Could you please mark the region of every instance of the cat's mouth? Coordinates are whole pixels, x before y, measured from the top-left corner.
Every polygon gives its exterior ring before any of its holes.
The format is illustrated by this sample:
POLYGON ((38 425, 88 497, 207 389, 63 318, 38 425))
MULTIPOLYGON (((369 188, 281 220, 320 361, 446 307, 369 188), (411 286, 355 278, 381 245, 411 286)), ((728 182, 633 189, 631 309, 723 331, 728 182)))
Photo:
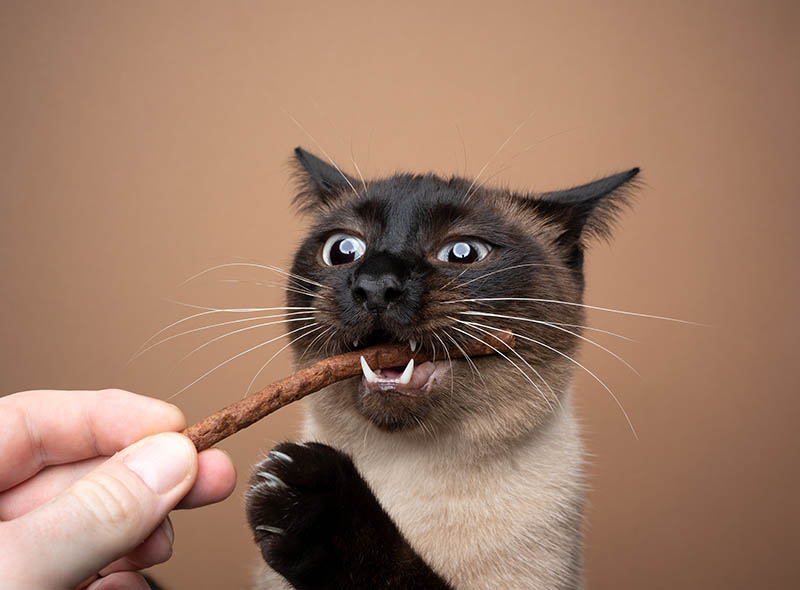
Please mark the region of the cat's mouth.
POLYGON ((413 396, 427 393, 448 369, 447 363, 442 361, 427 361, 416 366, 412 358, 405 367, 395 367, 372 370, 362 356, 361 363, 363 376, 361 381, 360 388, 362 395, 382 393, 395 393, 413 396))

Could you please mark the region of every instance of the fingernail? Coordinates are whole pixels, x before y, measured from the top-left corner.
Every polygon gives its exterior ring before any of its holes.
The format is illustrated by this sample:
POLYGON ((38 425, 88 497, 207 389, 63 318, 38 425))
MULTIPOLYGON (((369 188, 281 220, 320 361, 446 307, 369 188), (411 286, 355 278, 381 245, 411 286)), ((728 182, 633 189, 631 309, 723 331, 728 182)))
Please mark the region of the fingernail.
POLYGON ((159 494, 168 492, 187 478, 192 464, 192 450, 189 443, 179 435, 171 433, 166 433, 154 436, 142 442, 140 446, 134 448, 130 454, 123 460, 126 466, 137 474, 150 489, 159 494))
POLYGON ((169 519, 170 518, 166 518, 161 525, 163 530, 169 541, 171 546, 174 542, 174 530, 169 519))

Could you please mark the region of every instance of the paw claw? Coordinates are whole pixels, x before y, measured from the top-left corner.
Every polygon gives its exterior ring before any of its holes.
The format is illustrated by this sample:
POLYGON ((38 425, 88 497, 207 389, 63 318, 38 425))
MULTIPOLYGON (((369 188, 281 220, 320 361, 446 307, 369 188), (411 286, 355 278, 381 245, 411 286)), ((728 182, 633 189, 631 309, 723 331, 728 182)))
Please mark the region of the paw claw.
POLYGON ((274 458, 285 461, 291 463, 295 460, 291 457, 285 453, 275 450, 271 450, 268 454, 274 458))
POLYGON ((267 525, 258 525, 254 528, 257 530, 266 532, 274 534, 278 534, 282 535, 285 534, 285 530, 281 528, 267 525))
POLYGON ((287 486, 283 480, 271 473, 264 471, 259 471, 257 475, 266 481, 262 482, 270 487, 277 488, 286 488, 287 486))

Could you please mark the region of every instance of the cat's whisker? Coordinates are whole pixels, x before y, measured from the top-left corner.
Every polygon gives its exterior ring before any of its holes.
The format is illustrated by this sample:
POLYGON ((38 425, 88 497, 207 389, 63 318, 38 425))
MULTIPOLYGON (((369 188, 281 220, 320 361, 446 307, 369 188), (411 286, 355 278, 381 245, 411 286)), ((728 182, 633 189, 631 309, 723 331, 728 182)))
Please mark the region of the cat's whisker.
POLYGON ((169 301, 184 306, 206 310, 199 313, 188 316, 176 321, 161 329, 147 339, 140 347, 128 362, 129 365, 136 357, 140 356, 142 349, 159 336, 170 329, 195 318, 207 315, 219 313, 251 313, 263 311, 296 310, 306 310, 310 312, 317 311, 312 307, 283 307, 261 308, 228 309, 222 308, 212 308, 197 306, 177 301, 169 301))
MULTIPOLYGON (((340 132, 338 128, 330 117, 322 112, 322 110, 316 100, 312 96, 311 101, 318 113, 326 119, 328 123, 335 132, 337 137, 339 137, 343 147, 345 147, 343 136, 340 132)), ((367 194, 367 186, 363 176, 354 156, 353 143, 351 134, 349 150, 351 163, 352 163, 358 174, 364 189, 364 194, 367 194)))
POLYGON ((557 326, 562 326, 578 328, 589 331, 592 331, 619 338, 632 343, 636 343, 639 341, 619 333, 595 327, 583 325, 559 322, 548 322, 551 324, 557 326))
MULTIPOLYGON (((452 326, 453 329, 466 335, 474 339, 488 347, 512 365, 536 390, 545 401, 552 413, 553 409, 548 398, 541 389, 529 376, 522 368, 500 350, 476 336, 457 327, 452 326)), ((470 325, 470 322, 463 322, 456 320, 464 324, 470 325)), ((510 350, 514 349, 506 345, 510 350)))
POLYGON ((578 128, 570 128, 568 129, 554 133, 541 139, 518 152, 507 160, 504 163, 500 169, 493 173, 481 182, 476 189, 477 192, 491 180, 512 167, 515 160, 522 155, 538 147, 543 143, 553 138, 576 130, 578 128))
POLYGON ((315 320, 315 316, 305 316, 303 317, 286 319, 286 320, 267 322, 227 332, 212 339, 199 346, 188 353, 184 356, 176 363, 176 367, 201 350, 214 343, 224 338, 226 338, 239 333, 273 325, 286 324, 299 321, 315 320))
POLYGON ((420 427, 426 437, 433 439, 435 439, 435 435, 433 431, 426 425, 422 419, 413 414, 411 415, 420 427))
POLYGON ((635 438, 638 439, 638 435, 626 411, 618 398, 613 392, 608 385, 593 372, 582 364, 565 353, 537 340, 510 330, 478 323, 474 325, 511 334, 516 338, 534 343, 554 352, 568 360, 586 372, 598 382, 611 396, 623 414, 635 438))
POLYGON ((572 331, 550 322, 528 318, 493 313, 474 311, 460 311, 456 313, 464 315, 491 317, 520 321, 542 325, 565 332, 574 336, 595 346, 609 354, 621 362, 638 376, 642 375, 629 363, 624 359, 614 352, 601 344, 576 332, 572 331))
POLYGON ((307 310, 314 311, 317 309, 312 306, 286 306, 264 307, 234 308, 225 308, 204 306, 171 299, 163 299, 168 302, 193 309, 205 310, 212 313, 253 313, 269 311, 294 311, 307 310))
POLYGON ((444 350, 448 360, 449 364, 451 379, 451 397, 454 397, 454 381, 453 364, 451 356, 448 349, 446 345, 439 335, 433 330, 433 335, 438 339, 442 346, 444 350))
POLYGON ((219 269, 234 267, 249 267, 272 271, 297 280, 325 289, 333 289, 323 284, 287 271, 276 266, 263 264, 252 262, 235 262, 216 265, 199 272, 180 283, 177 288, 185 286, 188 283, 204 275, 219 269))
POLYGON ((329 327, 314 338, 311 342, 304 350, 302 354, 298 357, 298 361, 302 359, 307 354, 309 350, 313 345, 315 343, 322 337, 333 329, 333 326, 329 327))
POLYGON ((290 331, 285 334, 280 335, 258 344, 227 359, 202 375, 183 388, 166 399, 170 400, 185 391, 217 370, 222 367, 242 356, 260 348, 268 345, 280 339, 302 330, 315 326, 316 322, 312 324, 300 327, 290 331))
POLYGON ((468 364, 473 374, 478 376, 485 387, 488 387, 482 375, 472 359, 471 358, 457 341, 448 333, 446 329, 443 329, 443 333, 452 341, 454 345, 461 353, 465 360, 468 364))
MULTIPOLYGON (((472 322, 463 321, 456 318, 447 317, 452 321, 467 325, 484 333, 499 341, 502 344, 525 364, 538 378, 548 389, 553 397, 561 408, 560 400, 555 392, 549 384, 535 368, 511 346, 504 341, 495 334, 482 328, 478 327, 472 322)), ((549 408, 553 409, 549 402, 548 398, 537 386, 537 389, 548 404, 549 408)))
POLYGON ((350 181, 347 175, 344 174, 336 162, 321 145, 314 136, 301 125, 289 112, 282 108, 283 111, 303 133, 305 133, 329 161, 357 196, 358 192, 350 181))
POLYGON ((303 287, 289 286, 279 283, 264 281, 251 281, 239 279, 219 279, 219 283, 226 283, 247 284, 262 287, 279 288, 288 292, 292 292, 314 298, 323 298, 325 297, 307 290, 303 287))
POLYGON ((367 438, 371 422, 369 420, 365 420, 364 436, 363 439, 362 444, 362 448, 361 452, 363 457, 366 450, 367 438))
POLYGON ((708 327, 707 325, 694 322, 665 316, 661 316, 621 310, 572 302, 541 298, 507 297, 496 297, 492 298, 478 298, 447 300, 442 303, 460 303, 479 302, 502 301, 522 301, 559 304, 619 314, 660 320, 669 321, 697 326, 708 327))
POLYGON ((323 328, 324 326, 313 327, 313 328, 297 337, 291 340, 271 356, 259 369, 250 381, 243 397, 249 395, 251 389, 257 378, 272 361, 291 345, 305 337, 323 328))
POLYGON ((328 347, 332 341, 333 337, 336 333, 335 329, 329 336, 320 348, 321 348, 323 352, 323 356, 327 357, 333 355, 329 352, 328 347))
POLYGON ((465 274, 469 269, 467 265, 459 274, 453 277, 439 289, 443 290, 445 289, 455 281, 465 274))
POLYGON ((463 198, 466 202, 468 199, 473 188, 479 180, 487 168, 495 158, 526 124, 528 123, 535 113, 531 113, 526 119, 522 121, 506 139, 500 145, 494 153, 490 157, 473 180, 463 198))
MULTIPOLYGON (((492 271, 469 280, 453 287, 453 290, 459 289, 476 281, 481 280, 499 273, 505 272, 521 268, 530 267, 545 267, 554 268, 572 273, 573 271, 570 269, 561 265, 545 263, 526 263, 522 264, 513 265, 492 271)), ((468 270, 468 268, 461 272, 461 275, 468 270)))
POLYGON ((459 126, 456 122, 455 127, 460 139, 463 154, 464 166, 464 173, 466 176, 468 167, 467 162, 467 153, 466 144, 463 136, 459 126))
POLYGON ((281 314, 276 314, 237 319, 199 327, 177 333, 156 342, 145 348, 132 357, 132 361, 148 352, 150 350, 156 347, 181 336, 218 327, 245 322, 282 317, 298 315, 302 315, 318 312, 302 311, 281 314))

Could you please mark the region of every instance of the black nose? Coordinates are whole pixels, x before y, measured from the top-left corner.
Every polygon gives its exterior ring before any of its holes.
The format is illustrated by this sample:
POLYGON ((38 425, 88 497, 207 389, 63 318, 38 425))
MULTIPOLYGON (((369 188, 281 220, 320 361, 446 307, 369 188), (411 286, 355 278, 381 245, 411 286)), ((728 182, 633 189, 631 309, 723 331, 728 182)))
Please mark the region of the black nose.
POLYGON ((356 280, 353 286, 353 296, 356 301, 364 305, 371 311, 380 311, 385 309, 392 303, 398 300, 403 296, 404 292, 402 285, 396 276, 392 275, 382 275, 376 277, 362 274, 356 280))
POLYGON ((405 280, 408 274, 405 262, 397 257, 386 253, 382 253, 371 257, 363 263, 352 284, 352 295, 356 303, 363 305, 372 312, 380 312, 402 299, 406 292, 405 280))

